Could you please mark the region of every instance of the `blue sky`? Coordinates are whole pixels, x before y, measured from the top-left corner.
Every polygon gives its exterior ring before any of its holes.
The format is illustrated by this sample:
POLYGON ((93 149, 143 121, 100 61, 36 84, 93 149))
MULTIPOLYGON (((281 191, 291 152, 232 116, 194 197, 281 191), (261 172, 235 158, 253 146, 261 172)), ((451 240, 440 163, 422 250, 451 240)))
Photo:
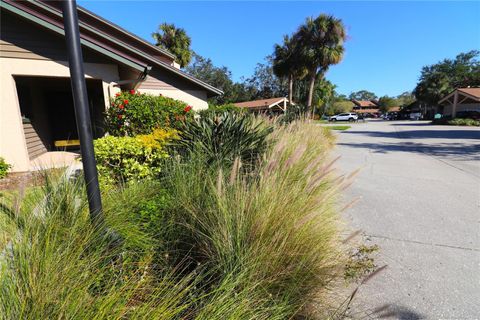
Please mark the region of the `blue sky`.
POLYGON ((157 1, 94 1, 78 0, 79 4, 145 39, 152 41, 151 34, 163 22, 170 22, 186 29, 192 40, 192 48, 201 55, 212 59, 215 65, 225 65, 232 71, 234 80, 251 76, 257 62, 263 61, 264 57, 272 53, 274 44, 281 42, 283 34, 291 34, 309 16, 327 13, 342 19, 347 28, 349 39, 346 43, 346 53, 343 61, 329 70, 327 78, 338 86, 337 91, 345 94, 364 89, 372 91, 379 95, 396 95, 414 88, 422 66, 434 63, 445 58, 453 58, 458 53, 480 48, 480 1, 463 2, 427 1, 423 2, 361 1, 297 2, 275 1, 259 2, 179 1, 175 2, 157 1))

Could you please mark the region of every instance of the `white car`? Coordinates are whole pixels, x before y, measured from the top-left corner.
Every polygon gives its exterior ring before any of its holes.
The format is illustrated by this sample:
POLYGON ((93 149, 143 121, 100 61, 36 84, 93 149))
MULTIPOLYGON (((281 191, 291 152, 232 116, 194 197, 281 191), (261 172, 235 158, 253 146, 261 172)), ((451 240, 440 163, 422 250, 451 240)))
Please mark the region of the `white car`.
POLYGON ((349 122, 357 121, 358 119, 358 115, 355 113, 343 113, 329 117, 329 121, 351 121, 349 122))
POLYGON ((415 113, 410 113, 410 120, 418 120, 422 119, 422 114, 418 112, 413 112, 415 113))

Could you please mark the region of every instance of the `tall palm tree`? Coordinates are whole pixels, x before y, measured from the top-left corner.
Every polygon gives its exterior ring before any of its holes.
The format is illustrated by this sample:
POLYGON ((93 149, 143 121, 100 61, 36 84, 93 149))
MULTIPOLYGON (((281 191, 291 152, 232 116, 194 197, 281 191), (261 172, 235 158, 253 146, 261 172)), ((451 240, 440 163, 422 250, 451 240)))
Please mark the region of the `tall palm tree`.
POLYGON ((306 74, 306 70, 304 66, 301 62, 297 43, 294 38, 292 38, 285 34, 283 41, 283 45, 276 44, 274 49, 273 60, 273 71, 276 76, 280 78, 288 78, 289 86, 289 101, 292 102, 293 100, 293 85, 295 80, 303 78, 306 74))
POLYGON ((339 63, 343 57, 344 50, 343 43, 346 39, 346 33, 345 28, 341 20, 329 15, 321 14, 316 19, 308 18, 305 24, 301 26, 295 35, 299 44, 302 60, 308 70, 309 84, 309 92, 307 102, 307 109, 311 112, 312 103, 315 86, 316 77, 322 77, 331 65, 339 63))
POLYGON ((172 53, 175 57, 176 62, 179 63, 182 68, 186 66, 191 61, 192 57, 192 51, 190 47, 191 43, 191 39, 183 28, 177 28, 174 24, 162 23, 159 27, 158 31, 153 33, 152 36, 156 42, 156 46, 162 47, 172 53))

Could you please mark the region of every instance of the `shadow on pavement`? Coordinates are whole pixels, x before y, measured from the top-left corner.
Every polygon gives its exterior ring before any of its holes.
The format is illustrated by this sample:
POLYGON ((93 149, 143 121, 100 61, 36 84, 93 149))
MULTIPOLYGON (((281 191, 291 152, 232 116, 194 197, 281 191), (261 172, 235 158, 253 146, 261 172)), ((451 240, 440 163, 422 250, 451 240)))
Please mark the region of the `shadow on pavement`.
POLYGON ((343 132, 342 134, 362 135, 374 137, 387 138, 412 139, 478 139, 480 143, 480 129, 476 130, 412 130, 387 132, 381 131, 356 131, 352 130, 343 132))
POLYGON ((432 122, 426 122, 428 123, 422 122, 419 123, 415 122, 407 122, 405 123, 392 123, 392 125, 397 126, 406 126, 423 127, 431 127, 434 126, 430 123, 432 122))
POLYGON ((424 319, 425 317, 418 313, 406 307, 393 304, 386 304, 372 311, 369 316, 375 319, 383 319, 387 318, 403 320, 413 320, 424 319))
POLYGON ((338 143, 338 145, 356 148, 363 148, 372 150, 379 153, 398 152, 409 152, 429 154, 438 156, 455 157, 465 161, 475 161, 480 160, 480 144, 475 145, 458 143, 454 144, 450 143, 427 144, 410 142, 404 142, 400 143, 338 143))

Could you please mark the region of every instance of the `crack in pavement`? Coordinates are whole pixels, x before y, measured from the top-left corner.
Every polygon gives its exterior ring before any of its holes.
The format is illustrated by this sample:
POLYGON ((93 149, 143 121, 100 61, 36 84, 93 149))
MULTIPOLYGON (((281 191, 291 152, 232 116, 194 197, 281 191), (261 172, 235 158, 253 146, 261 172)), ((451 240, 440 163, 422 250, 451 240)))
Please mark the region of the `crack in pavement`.
POLYGON ((383 239, 402 242, 413 243, 417 244, 433 246, 450 248, 464 250, 480 252, 480 248, 475 248, 458 246, 443 244, 435 243, 431 243, 413 240, 395 238, 391 237, 378 235, 366 234, 367 238, 368 237, 383 239))

